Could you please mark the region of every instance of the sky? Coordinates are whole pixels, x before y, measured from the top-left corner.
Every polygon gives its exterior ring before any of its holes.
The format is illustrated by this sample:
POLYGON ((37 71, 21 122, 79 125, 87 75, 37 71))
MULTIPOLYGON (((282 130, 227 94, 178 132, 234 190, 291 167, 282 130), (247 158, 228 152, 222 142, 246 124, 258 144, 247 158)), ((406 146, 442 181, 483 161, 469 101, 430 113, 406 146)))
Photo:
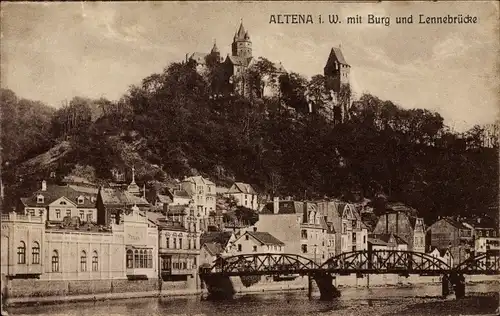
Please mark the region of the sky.
POLYGON ((232 38, 241 21, 249 32, 253 45, 253 55, 265 57, 275 62, 281 62, 288 71, 294 71, 309 77, 322 73, 331 48, 340 46, 347 61, 351 66, 351 84, 356 97, 368 92, 384 100, 390 100, 405 108, 423 108, 439 112, 444 118, 446 124, 458 130, 464 130, 474 125, 491 123, 499 118, 500 80, 499 6, 497 1, 348 3, 341 2, 141 2, 1 3, 1 86, 12 90, 20 97, 42 101, 57 108, 75 96, 118 100, 132 84, 137 84, 148 75, 161 72, 170 63, 183 60, 188 52, 209 52, 215 39, 223 55, 229 54, 232 38), (419 14, 432 15, 473 15, 478 17, 478 24, 433 25, 413 23, 408 25, 396 24, 395 17, 413 15, 416 21, 419 14), (272 14, 313 14, 315 24, 269 24, 272 14), (391 26, 367 24, 367 14, 391 17, 391 26), (326 19, 329 14, 338 14, 343 24, 316 23, 320 14, 326 19), (364 24, 346 24, 345 17, 362 15, 364 24))

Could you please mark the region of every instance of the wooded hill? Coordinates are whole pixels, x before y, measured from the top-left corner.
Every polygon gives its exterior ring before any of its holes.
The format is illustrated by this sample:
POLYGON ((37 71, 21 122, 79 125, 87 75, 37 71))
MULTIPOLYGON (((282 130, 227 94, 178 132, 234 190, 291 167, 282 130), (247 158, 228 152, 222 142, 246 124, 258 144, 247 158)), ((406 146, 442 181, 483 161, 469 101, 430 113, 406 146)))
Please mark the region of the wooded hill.
MULTIPOLYGON (((230 95, 213 94, 218 76, 214 67, 200 74, 193 63, 173 63, 162 72, 145 78, 140 85, 132 86, 119 101, 95 100, 76 97, 66 106, 55 111, 37 102, 20 99, 10 90, 1 90, 3 178, 9 206, 19 197, 39 186, 39 181, 55 171, 58 177, 75 172, 98 182, 110 181, 112 168, 126 168, 134 164, 138 170, 137 182, 165 182, 195 174, 207 176, 218 184, 227 184, 236 179, 253 184, 260 192, 303 199, 335 197, 351 200, 362 198, 373 199, 381 195, 406 203, 418 210, 428 222, 439 216, 485 214, 498 217, 498 148, 481 148, 482 127, 476 126, 460 137, 445 126, 440 114, 420 109, 406 110, 391 102, 366 94, 354 102, 342 124, 333 124, 330 114, 334 105, 323 88, 325 77, 318 75, 309 80, 296 73, 276 77, 269 61, 261 59, 249 71, 252 93, 246 98, 230 95), (40 155, 64 141, 67 146, 60 150, 54 150, 55 159, 39 159, 40 155), (273 86, 277 92, 274 97, 264 97, 262 91, 264 84, 273 86), (313 112, 309 112, 305 94, 315 101, 313 112)), ((349 87, 343 87, 342 103, 350 94, 349 87)))

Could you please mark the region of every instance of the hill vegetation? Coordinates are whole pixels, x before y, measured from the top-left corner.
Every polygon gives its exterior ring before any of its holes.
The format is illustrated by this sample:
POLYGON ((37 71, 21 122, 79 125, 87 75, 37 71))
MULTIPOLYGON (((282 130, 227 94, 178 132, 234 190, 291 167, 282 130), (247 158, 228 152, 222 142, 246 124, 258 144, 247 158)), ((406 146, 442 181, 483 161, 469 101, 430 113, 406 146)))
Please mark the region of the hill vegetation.
MULTIPOLYGON (((218 75, 214 69, 200 74, 193 63, 173 63, 162 72, 143 79, 140 85, 132 86, 119 101, 95 100, 76 97, 66 106, 56 111, 38 102, 21 100, 10 90, 1 90, 3 176, 7 189, 7 201, 11 206, 16 199, 38 185, 38 181, 55 171, 58 177, 74 172, 87 173, 98 181, 112 180, 111 169, 135 165, 138 170, 137 182, 169 182, 173 179, 196 174, 207 176, 219 184, 227 184, 236 179, 253 184, 258 190, 269 194, 311 199, 337 197, 352 200, 363 198, 375 199, 383 195, 414 207, 429 221, 438 216, 484 214, 495 216, 498 205, 498 148, 484 148, 480 146, 482 127, 476 126, 468 131, 465 139, 448 129, 439 114, 423 109, 404 109, 394 103, 366 94, 354 102, 341 124, 332 124, 333 103, 324 89, 324 76, 318 75, 309 80, 296 73, 276 76, 269 61, 261 59, 249 71, 252 90, 247 98, 214 93, 218 75), (65 151, 53 159, 46 159, 34 166, 26 162, 56 146, 60 146, 65 141, 65 151), (263 85, 271 86, 278 92, 272 97, 264 96, 263 85), (307 100, 315 105, 310 113, 307 100)), ((346 85, 338 102, 346 102, 351 92, 346 85)))

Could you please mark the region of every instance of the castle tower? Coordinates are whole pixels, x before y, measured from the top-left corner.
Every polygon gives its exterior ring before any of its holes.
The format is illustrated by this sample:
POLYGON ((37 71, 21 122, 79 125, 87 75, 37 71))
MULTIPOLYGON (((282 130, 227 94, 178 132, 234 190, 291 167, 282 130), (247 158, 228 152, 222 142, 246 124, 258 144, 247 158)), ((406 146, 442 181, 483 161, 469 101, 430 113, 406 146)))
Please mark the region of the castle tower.
POLYGON ((235 56, 243 58, 252 58, 252 43, 249 34, 245 29, 242 22, 241 22, 238 30, 235 34, 233 39, 232 48, 232 56, 235 56))
POLYGON ((350 65, 346 61, 340 47, 332 47, 328 60, 324 68, 324 75, 326 79, 327 89, 332 90, 337 94, 340 92, 340 86, 346 84, 348 85, 350 81, 350 65))

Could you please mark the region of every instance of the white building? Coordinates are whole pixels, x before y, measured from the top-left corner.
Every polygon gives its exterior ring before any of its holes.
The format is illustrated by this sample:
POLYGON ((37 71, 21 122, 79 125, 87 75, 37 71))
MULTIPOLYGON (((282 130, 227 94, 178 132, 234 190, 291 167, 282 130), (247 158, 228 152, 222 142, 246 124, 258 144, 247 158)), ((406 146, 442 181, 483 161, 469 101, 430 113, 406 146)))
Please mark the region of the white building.
POLYGON ((258 196, 256 192, 253 187, 249 184, 241 182, 235 182, 230 188, 226 194, 227 196, 231 196, 235 198, 238 206, 246 207, 253 210, 258 211, 259 207, 258 202, 258 196))
POLYGON ((203 218, 208 218, 210 213, 216 209, 216 187, 214 183, 207 179, 200 176, 194 176, 182 180, 180 184, 180 188, 185 191, 194 202, 197 214, 198 215, 203 218))
POLYGON ((268 253, 285 253, 285 244, 281 241, 276 238, 268 232, 246 231, 236 238, 233 243, 235 246, 232 252, 234 255, 245 254, 268 253))

